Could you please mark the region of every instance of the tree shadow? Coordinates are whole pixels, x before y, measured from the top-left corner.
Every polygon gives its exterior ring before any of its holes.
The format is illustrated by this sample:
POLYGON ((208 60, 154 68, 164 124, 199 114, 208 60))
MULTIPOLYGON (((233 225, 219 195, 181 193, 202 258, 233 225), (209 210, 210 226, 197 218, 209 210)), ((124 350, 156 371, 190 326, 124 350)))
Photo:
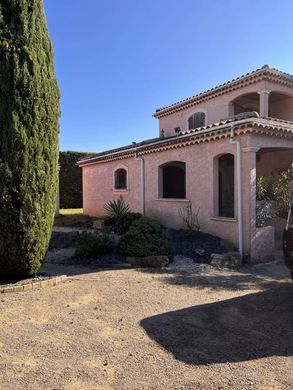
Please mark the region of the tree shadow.
POLYGON ((115 258, 115 256, 98 256, 93 259, 82 259, 75 256, 75 247, 66 247, 68 248, 54 249, 48 252, 45 260, 41 268, 40 272, 46 274, 54 276, 62 275, 73 276, 84 274, 89 274, 109 270, 122 270, 129 269, 130 265, 126 264, 119 259, 118 262, 115 258))
POLYGON ((144 319, 140 323, 148 335, 165 349, 173 354, 176 359, 192 365, 198 365, 244 361, 272 356, 293 356, 293 286, 289 284, 282 284, 275 288, 259 293, 251 294, 219 302, 191 307, 158 315, 144 319))

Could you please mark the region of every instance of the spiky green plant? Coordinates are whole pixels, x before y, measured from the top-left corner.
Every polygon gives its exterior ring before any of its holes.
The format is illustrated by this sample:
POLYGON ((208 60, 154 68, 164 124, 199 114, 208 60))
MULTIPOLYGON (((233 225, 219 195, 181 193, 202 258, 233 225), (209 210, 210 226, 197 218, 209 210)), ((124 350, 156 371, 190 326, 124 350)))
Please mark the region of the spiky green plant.
POLYGON ((57 183, 58 143, 58 122, 60 114, 59 101, 59 92, 54 72, 52 45, 48 33, 42 0, 1 0, 0 5, 0 194, 0 277, 21 276, 31 275, 37 272, 46 254, 50 237, 54 214, 57 183))
POLYGON ((129 206, 125 203, 124 199, 121 195, 118 199, 113 201, 109 201, 104 207, 107 213, 108 217, 116 219, 120 219, 130 212, 130 210, 129 206))

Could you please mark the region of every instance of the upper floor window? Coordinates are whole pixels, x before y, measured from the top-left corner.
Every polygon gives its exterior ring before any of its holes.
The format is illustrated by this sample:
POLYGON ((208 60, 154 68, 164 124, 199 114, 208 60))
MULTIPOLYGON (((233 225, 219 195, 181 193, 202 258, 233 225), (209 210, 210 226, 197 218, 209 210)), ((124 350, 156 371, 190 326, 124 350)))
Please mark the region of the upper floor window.
POLYGON ((206 114, 203 112, 197 112, 195 113, 189 117, 188 122, 188 126, 189 130, 192 129, 205 126, 206 122, 206 114))
POLYGON ((127 173, 126 169, 122 168, 118 169, 117 169, 114 174, 114 188, 117 190, 123 190, 127 189, 127 173))

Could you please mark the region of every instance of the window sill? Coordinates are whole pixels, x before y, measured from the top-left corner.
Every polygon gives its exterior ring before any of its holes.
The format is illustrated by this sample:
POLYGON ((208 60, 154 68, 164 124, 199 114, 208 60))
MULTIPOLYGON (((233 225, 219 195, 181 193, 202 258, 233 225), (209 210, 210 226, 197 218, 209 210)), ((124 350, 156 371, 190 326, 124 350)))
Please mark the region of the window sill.
POLYGON ((113 189, 113 192, 118 193, 125 193, 129 192, 129 189, 113 189))
POLYGON ((175 198, 159 198, 155 199, 156 201, 169 202, 187 202, 191 201, 189 199, 175 198))
POLYGON ((210 220, 224 222, 230 222, 237 223, 238 221, 238 220, 234 218, 226 217, 214 216, 216 217, 211 217, 210 220))

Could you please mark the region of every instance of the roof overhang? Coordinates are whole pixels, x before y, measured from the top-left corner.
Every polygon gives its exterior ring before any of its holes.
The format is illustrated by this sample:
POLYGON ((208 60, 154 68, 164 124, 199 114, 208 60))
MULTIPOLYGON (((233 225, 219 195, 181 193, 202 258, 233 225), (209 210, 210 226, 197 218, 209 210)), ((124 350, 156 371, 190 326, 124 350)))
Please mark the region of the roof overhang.
POLYGON ((258 134, 264 136, 287 138, 293 138, 293 122, 270 118, 251 117, 247 118, 234 120, 235 118, 212 124, 205 127, 192 130, 188 130, 180 133, 180 135, 143 143, 129 146, 112 151, 104 152, 90 158, 84 159, 77 162, 78 167, 82 167, 94 164, 123 159, 140 155, 141 156, 147 154, 203 143, 216 141, 230 137, 232 128, 235 136, 240 136, 246 134, 258 134))

